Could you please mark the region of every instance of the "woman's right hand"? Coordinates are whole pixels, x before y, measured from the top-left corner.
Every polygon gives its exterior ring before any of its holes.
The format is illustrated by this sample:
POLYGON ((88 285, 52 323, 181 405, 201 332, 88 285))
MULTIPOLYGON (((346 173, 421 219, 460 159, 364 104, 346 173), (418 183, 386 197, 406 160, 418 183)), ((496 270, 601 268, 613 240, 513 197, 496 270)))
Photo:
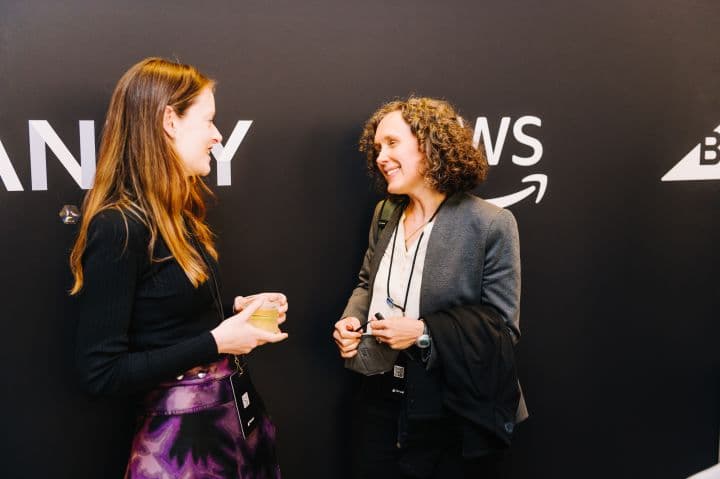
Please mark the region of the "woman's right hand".
POLYGON ((337 345, 340 352, 340 356, 347 359, 355 356, 362 337, 362 332, 355 332, 361 325, 360 321, 355 317, 346 317, 336 322, 333 334, 333 337, 337 345))
POLYGON ((287 338, 288 334, 283 332, 273 333, 257 328, 247 322, 248 318, 263 304, 265 298, 259 297, 244 307, 242 311, 228 318, 211 331, 217 345, 219 353, 236 354, 247 354, 258 346, 268 343, 277 343, 287 338))

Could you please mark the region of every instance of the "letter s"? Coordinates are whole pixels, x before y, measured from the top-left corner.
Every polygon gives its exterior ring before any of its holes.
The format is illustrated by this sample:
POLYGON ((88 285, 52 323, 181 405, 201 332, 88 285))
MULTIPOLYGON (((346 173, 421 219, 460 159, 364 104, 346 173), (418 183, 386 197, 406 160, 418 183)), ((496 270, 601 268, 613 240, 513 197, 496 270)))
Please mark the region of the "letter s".
POLYGON ((532 125, 540 127, 542 123, 540 118, 533 116, 523 116, 516 121, 513 127, 513 133, 515 138, 518 142, 531 148, 534 152, 528 157, 523 157, 515 155, 512 156, 512 162, 517 165, 522 166, 531 166, 540 161, 543 153, 543 146, 539 140, 524 133, 522 128, 526 125, 532 125))

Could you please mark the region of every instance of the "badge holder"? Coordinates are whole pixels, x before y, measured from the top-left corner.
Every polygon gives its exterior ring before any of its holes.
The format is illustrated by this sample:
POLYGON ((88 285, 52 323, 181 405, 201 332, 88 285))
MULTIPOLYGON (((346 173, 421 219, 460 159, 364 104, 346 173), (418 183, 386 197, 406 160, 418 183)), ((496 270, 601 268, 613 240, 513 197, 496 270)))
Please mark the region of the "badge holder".
POLYGON ((249 373, 245 371, 237 356, 234 356, 236 370, 230 377, 231 388, 233 393, 235 405, 241 427, 241 431, 243 438, 247 439, 255 429, 263 411, 263 407, 260 399, 251 380, 249 373))

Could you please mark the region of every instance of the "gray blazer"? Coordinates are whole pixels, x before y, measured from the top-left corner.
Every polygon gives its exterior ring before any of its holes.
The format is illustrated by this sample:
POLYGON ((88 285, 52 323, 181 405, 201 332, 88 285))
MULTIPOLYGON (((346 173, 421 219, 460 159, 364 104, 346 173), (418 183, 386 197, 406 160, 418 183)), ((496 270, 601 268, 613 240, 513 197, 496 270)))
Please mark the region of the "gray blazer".
MULTIPOLYGON (((426 314, 462 305, 490 304, 498 310, 508 327, 513 331, 515 340, 519 339, 520 273, 520 257, 517 224, 511 212, 496 206, 468 193, 458 193, 448 198, 436 218, 428 243, 423 272, 420 296, 420 316, 426 314)), ((374 281, 382 256, 374 251, 384 252, 398 223, 402 212, 400 207, 396 209, 375 243, 378 227, 377 222, 381 203, 377 203, 369 235, 369 243, 359 275, 359 282, 352 294, 341 317, 354 316, 361 320, 367 317, 374 281)), ((517 420, 523 420, 527 415, 522 397, 517 420)))

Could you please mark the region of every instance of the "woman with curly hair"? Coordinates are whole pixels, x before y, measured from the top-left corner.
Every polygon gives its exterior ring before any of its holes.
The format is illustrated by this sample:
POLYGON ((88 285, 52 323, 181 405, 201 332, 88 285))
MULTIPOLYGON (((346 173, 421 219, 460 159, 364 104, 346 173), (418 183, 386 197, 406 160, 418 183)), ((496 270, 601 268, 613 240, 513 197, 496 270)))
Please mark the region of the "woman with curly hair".
POLYGON ((70 259, 78 307, 77 362, 85 388, 95 395, 124 395, 139 405, 138 421, 125 476, 129 479, 169 477, 275 479, 281 477, 275 453, 275 430, 251 384, 242 356, 263 344, 283 341, 288 334, 258 329, 247 320, 267 300, 275 300, 279 306, 278 323, 284 321, 288 303, 281 293, 263 293, 250 298, 236 297, 233 304, 223 307, 213 235, 205 220, 204 196, 210 193, 201 178, 210 172, 210 151, 222 138, 215 125, 214 82, 192 66, 150 57, 131 67, 120 79, 112 95, 103 132, 94 186, 84 198, 82 223, 70 259))
POLYGON ((520 263, 517 225, 512 214, 468 193, 485 179, 488 167, 483 151, 473 147, 471 131, 449 103, 438 99, 414 97, 385 104, 366 122, 359 147, 366 154, 369 169, 386 190, 389 198, 377 204, 370 230, 368 247, 359 275, 359 282, 332 334, 347 367, 364 375, 359 399, 360 411, 355 439, 353 471, 358 478, 451 478, 502 477, 504 450, 510 443, 515 424, 526 417, 514 365, 513 346, 519 337, 520 263))

